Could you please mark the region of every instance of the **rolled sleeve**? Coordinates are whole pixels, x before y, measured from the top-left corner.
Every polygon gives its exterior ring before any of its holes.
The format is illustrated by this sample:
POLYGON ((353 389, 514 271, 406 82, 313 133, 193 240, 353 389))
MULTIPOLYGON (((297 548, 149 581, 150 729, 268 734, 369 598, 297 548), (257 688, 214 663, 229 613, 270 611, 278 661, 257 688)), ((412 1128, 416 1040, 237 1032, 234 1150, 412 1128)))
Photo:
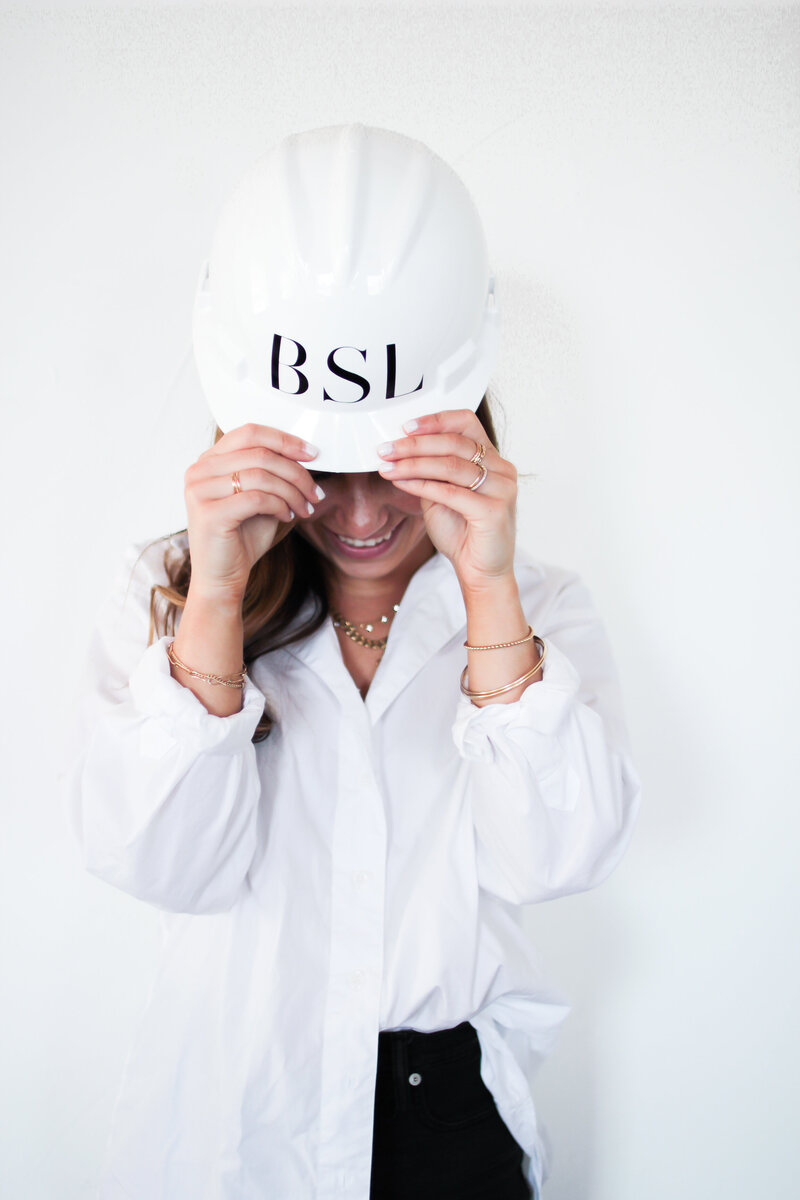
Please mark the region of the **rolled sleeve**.
POLYGON ((264 710, 265 696, 246 676, 240 711, 224 717, 211 714, 194 694, 172 677, 166 650, 173 637, 163 636, 147 646, 150 583, 166 581, 140 563, 139 545, 127 551, 123 568, 98 615, 86 655, 84 687, 76 706, 64 779, 68 823, 87 872, 166 912, 211 913, 229 909, 238 897, 256 851, 258 811, 261 791, 253 734, 264 710))
POLYGON ((225 753, 243 749, 251 740, 264 709, 265 697, 248 676, 245 677, 241 710, 224 718, 210 713, 190 689, 180 684, 172 675, 167 649, 174 639, 170 636, 163 636, 148 647, 130 677, 129 685, 131 700, 139 714, 152 720, 142 727, 148 731, 150 744, 168 749, 174 744, 195 745, 198 750, 208 754, 225 753))
POLYGON ((528 685, 519 700, 476 706, 464 695, 458 698, 452 729, 453 740, 462 760, 459 778, 474 827, 479 884, 489 891, 513 903, 531 903, 591 888, 603 880, 620 859, 629 840, 640 800, 640 781, 631 760, 617 680, 605 635, 580 580, 572 579, 559 597, 560 603, 539 622, 543 629, 550 621, 550 631, 541 634, 548 649, 541 680, 528 685))
POLYGON ((567 718, 580 686, 578 673, 563 653, 551 642, 547 642, 541 680, 528 686, 518 700, 507 703, 492 703, 478 707, 467 697, 460 693, 452 731, 453 739, 461 757, 477 761, 494 762, 505 739, 510 739, 526 747, 531 764, 538 763, 544 773, 556 765, 558 754, 557 734, 567 718))

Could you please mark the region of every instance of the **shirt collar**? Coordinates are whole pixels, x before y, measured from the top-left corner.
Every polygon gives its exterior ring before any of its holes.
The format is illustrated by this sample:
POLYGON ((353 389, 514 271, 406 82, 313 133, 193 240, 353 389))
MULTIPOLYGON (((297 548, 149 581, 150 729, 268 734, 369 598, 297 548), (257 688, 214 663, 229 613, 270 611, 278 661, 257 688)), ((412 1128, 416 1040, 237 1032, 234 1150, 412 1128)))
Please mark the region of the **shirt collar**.
MULTIPOLYGON (((438 551, 417 569, 408 584, 390 628, 386 648, 364 701, 343 661, 336 632, 329 618, 311 635, 285 648, 285 652, 317 674, 347 708, 365 710, 374 724, 400 692, 432 658, 457 634, 466 635, 466 614, 460 586, 453 565, 438 551)), ((515 572, 540 568, 522 548, 517 548, 514 559, 515 572)), ((312 610, 312 602, 307 600, 298 614, 299 621, 312 610)))

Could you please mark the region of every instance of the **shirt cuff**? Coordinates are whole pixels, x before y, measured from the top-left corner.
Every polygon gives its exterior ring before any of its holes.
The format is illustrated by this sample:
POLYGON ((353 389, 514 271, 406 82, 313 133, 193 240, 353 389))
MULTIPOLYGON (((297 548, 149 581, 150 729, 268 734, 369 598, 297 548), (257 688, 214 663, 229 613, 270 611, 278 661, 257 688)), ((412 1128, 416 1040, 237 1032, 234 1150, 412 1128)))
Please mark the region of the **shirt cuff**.
POLYGON ((546 656, 542 669, 542 680, 528 684, 520 699, 508 703, 492 702, 479 707, 460 692, 452 732, 453 739, 461 757, 488 762, 494 761, 497 747, 510 743, 525 744, 538 743, 540 766, 546 767, 545 760, 552 757, 554 766, 560 755, 556 735, 571 709, 580 686, 579 674, 566 656, 550 641, 544 639, 546 646, 546 656))
POLYGON ((191 740, 210 753, 231 752, 250 742, 264 710, 265 695, 245 676, 241 710, 228 716, 218 716, 210 713, 190 689, 180 684, 171 674, 171 665, 166 652, 174 637, 167 635, 150 644, 131 674, 129 681, 130 694, 137 711, 156 720, 161 732, 154 729, 150 739, 154 744, 148 747, 150 754, 159 757, 176 742, 182 743, 191 740))

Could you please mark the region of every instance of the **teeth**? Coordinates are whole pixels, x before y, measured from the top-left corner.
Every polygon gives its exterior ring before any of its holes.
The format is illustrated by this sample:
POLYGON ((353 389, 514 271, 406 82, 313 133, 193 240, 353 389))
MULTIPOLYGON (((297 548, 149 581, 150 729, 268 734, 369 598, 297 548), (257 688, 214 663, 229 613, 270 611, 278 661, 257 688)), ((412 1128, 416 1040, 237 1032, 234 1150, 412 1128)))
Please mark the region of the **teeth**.
POLYGON ((385 537, 376 539, 362 540, 347 538, 337 534, 336 536, 342 541, 349 545, 356 547, 364 547, 377 545, 390 539, 392 535, 391 533, 385 537))

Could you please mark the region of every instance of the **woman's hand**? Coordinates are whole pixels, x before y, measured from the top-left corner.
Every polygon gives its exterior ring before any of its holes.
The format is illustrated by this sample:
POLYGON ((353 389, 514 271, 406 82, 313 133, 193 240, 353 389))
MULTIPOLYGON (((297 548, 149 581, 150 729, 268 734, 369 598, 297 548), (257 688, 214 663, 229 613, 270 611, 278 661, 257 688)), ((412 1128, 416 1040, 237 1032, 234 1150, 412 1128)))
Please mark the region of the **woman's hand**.
POLYGON ((280 523, 286 524, 283 537, 296 519, 309 516, 321 495, 308 470, 297 459, 313 459, 318 451, 299 438, 268 426, 249 423, 227 432, 185 471, 185 497, 192 570, 190 591, 221 602, 241 603, 252 567, 274 543, 280 523), (233 491, 232 473, 237 471, 241 492, 233 491))
MULTIPOLYGON (((513 464, 503 458, 493 446, 475 413, 470 410, 453 410, 420 417, 411 435, 395 440, 389 453, 379 452, 388 461, 378 472, 401 490, 420 497, 423 518, 430 540, 453 564, 463 590, 479 590, 513 574, 517 489, 517 472, 513 464), (482 464, 488 473, 479 488, 470 492, 470 485, 480 476, 480 467, 470 461, 480 442, 487 448, 482 464)), ((402 427, 408 432, 410 422, 402 427)))

